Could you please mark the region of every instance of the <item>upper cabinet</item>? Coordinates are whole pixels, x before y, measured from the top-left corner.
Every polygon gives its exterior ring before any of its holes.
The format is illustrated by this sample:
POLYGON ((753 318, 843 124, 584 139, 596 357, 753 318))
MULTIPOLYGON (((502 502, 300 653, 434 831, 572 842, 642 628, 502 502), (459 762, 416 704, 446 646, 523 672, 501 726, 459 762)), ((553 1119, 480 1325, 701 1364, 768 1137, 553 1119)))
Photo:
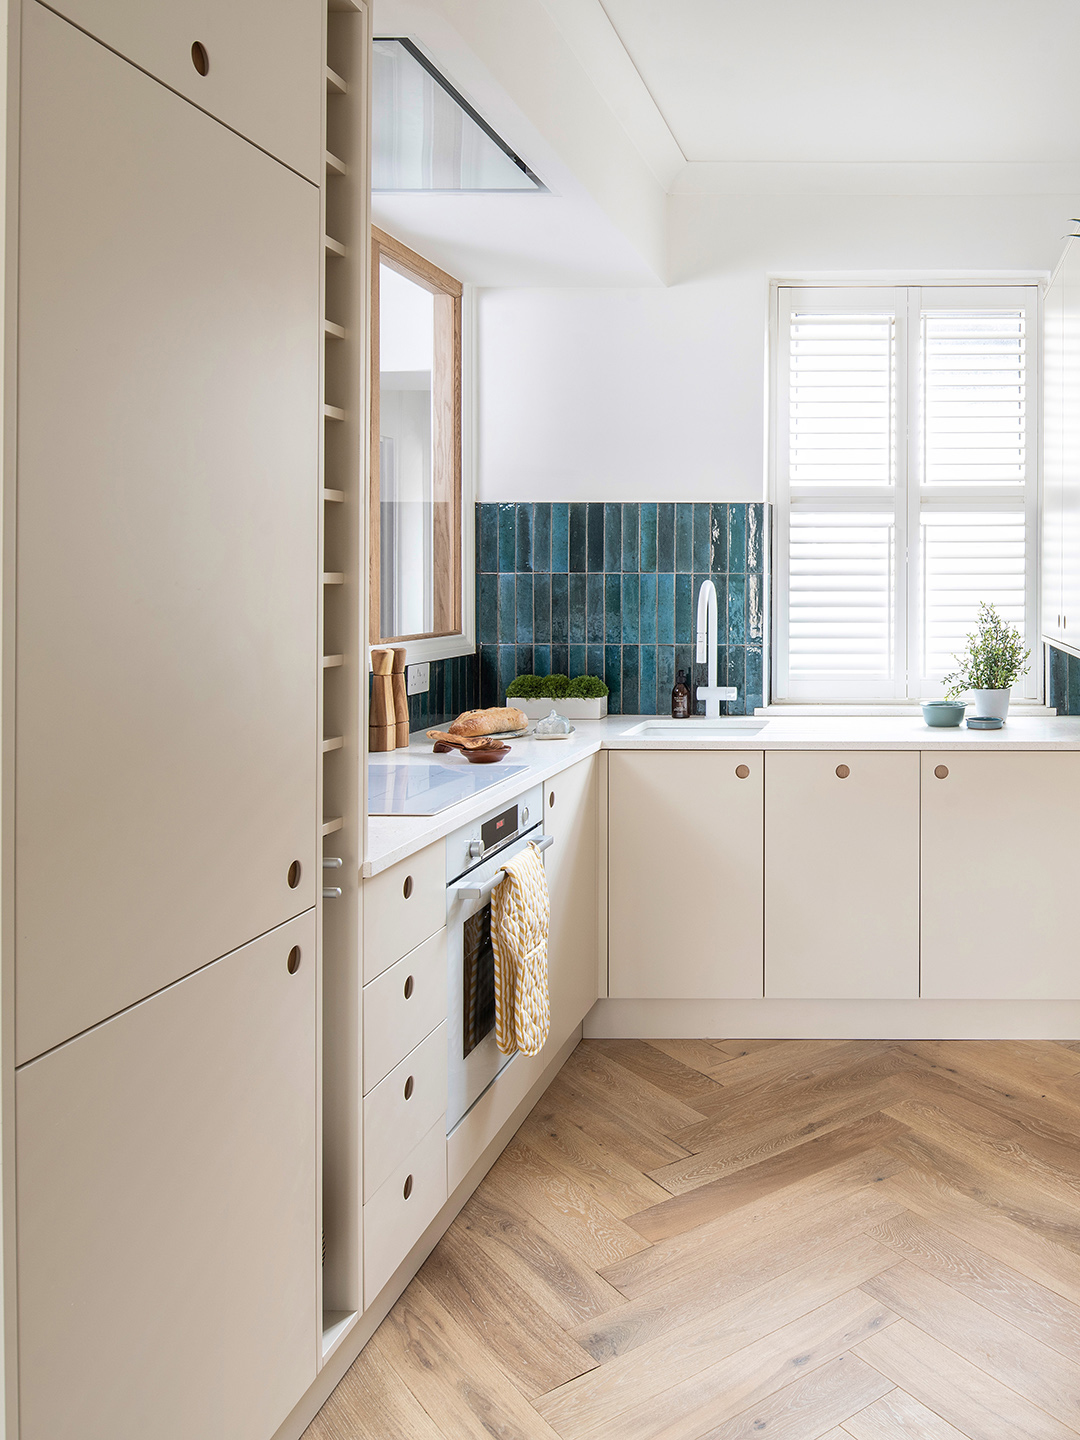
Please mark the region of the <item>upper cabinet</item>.
MULTIPOLYGON (((30 3, 23 34, 20 198, 16 727, 16 1048, 23 1062, 314 905, 317 881, 319 382, 319 190, 56 15, 30 3)), ((286 12, 308 4, 251 12, 248 42, 291 44, 286 12)), ((139 5, 112 5, 98 7, 136 22, 139 5)), ((172 12, 145 5, 167 34, 172 12)))
POLYGON ((316 184, 323 166, 320 124, 320 97, 325 82, 322 58, 323 6, 316 0, 127 0, 57 0, 51 7, 113 50, 316 184))
POLYGON ((1042 582, 1043 599, 1042 634, 1048 639, 1080 653, 1080 242, 1069 243, 1045 297, 1042 582))

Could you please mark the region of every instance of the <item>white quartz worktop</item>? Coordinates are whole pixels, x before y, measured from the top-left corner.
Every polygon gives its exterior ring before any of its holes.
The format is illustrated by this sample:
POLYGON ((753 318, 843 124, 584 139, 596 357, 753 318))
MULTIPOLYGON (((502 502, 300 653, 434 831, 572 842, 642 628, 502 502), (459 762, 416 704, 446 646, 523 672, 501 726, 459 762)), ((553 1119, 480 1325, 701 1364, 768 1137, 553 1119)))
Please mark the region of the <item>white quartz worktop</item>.
MULTIPOLYGON (((761 730, 733 729, 730 734, 694 734, 694 721, 686 722, 686 731, 666 731, 654 738, 626 734, 635 727, 662 717, 619 715, 596 721, 575 720, 575 734, 564 740, 542 741, 526 738, 511 741, 510 764, 529 766, 528 774, 518 773, 433 817, 372 817, 368 823, 368 844, 363 876, 375 875, 524 791, 560 773, 579 760, 602 749, 758 750, 871 749, 918 750, 1080 750, 1080 717, 1013 716, 1000 731, 973 731, 966 728, 930 728, 916 714, 893 717, 874 716, 852 717, 760 716, 761 730)), ((432 743, 422 731, 412 737, 409 749, 392 752, 393 760, 431 761, 432 743)), ((467 765, 463 757, 457 754, 440 757, 448 765, 467 765)))

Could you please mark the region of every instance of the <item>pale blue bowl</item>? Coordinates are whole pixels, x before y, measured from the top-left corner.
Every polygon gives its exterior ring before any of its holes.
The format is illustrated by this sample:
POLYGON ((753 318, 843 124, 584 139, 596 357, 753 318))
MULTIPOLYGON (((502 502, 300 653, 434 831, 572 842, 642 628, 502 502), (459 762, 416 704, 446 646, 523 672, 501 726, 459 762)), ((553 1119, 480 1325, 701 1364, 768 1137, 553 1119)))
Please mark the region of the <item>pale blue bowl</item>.
POLYGON ((942 700, 934 700, 921 703, 921 708, 925 722, 928 726, 936 728, 958 728, 964 718, 966 703, 942 700))

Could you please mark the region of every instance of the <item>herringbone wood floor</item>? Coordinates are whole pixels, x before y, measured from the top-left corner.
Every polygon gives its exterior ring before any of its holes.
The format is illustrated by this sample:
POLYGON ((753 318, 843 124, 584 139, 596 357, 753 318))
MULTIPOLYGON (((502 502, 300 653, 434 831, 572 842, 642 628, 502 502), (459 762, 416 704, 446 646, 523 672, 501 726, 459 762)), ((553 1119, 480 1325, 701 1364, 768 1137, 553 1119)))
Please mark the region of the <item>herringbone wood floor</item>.
POLYGON ((1014 1042, 732 1041, 587 1041, 581 1045, 310 1427, 307 1440, 737 1440, 762 1435, 780 1440, 1071 1440, 1080 1433, 1080 1043, 1014 1042))

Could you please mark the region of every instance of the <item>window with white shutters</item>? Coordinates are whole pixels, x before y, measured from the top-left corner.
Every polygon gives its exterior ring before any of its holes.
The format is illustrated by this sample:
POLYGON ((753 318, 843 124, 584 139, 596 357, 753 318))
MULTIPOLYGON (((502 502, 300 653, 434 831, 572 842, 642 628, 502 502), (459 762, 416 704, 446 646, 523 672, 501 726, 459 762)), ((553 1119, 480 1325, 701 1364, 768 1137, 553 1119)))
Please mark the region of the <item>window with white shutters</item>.
MULTIPOLYGON (((937 696, 984 599, 1020 628, 1036 651, 1036 540, 1037 290, 1035 286, 864 286, 778 286, 773 406, 776 504, 774 698, 811 701, 909 700, 937 696)), ((1016 694, 1036 698, 1039 678, 1034 665, 1016 686, 1016 694)))

